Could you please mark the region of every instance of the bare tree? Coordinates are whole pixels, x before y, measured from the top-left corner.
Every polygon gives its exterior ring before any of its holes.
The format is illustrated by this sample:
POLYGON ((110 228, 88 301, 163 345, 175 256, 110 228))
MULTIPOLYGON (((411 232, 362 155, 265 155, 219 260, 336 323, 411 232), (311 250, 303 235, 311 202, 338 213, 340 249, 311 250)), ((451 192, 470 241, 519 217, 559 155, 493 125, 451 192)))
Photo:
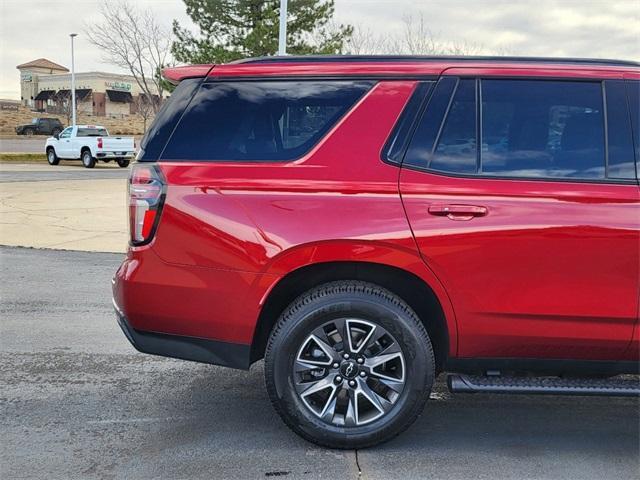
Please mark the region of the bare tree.
POLYGON ((370 29, 355 25, 352 37, 346 43, 345 53, 352 54, 394 54, 399 55, 403 54, 412 55, 475 55, 482 54, 485 50, 483 46, 469 41, 463 38, 459 38, 454 41, 444 41, 430 29, 423 14, 416 18, 408 14, 403 17, 403 26, 402 31, 394 35, 387 35, 374 32, 370 29))
POLYGON ((155 114, 157 110, 157 106, 160 102, 159 98, 154 96, 149 97, 145 94, 141 94, 135 97, 134 102, 137 113, 142 117, 143 121, 143 129, 146 133, 147 121, 155 114))
MULTIPOLYGON (((159 73, 170 61, 171 36, 169 30, 159 23, 153 15, 150 10, 142 10, 126 1, 102 3, 100 8, 101 20, 97 24, 85 25, 85 32, 91 43, 102 51, 104 61, 129 71, 144 94, 149 98, 163 98, 164 86, 159 73)), ((160 102, 152 102, 153 111, 157 112, 160 102)))
POLYGON ((374 32, 371 28, 360 25, 355 25, 352 34, 345 42, 345 53, 353 55, 382 54, 392 53, 391 38, 387 35, 374 32))
POLYGON ((72 111, 72 104, 70 91, 64 91, 56 94, 54 98, 55 102, 55 107, 52 109, 54 113, 65 116, 67 125, 71 125, 72 111))
POLYGON ((436 39, 434 35, 427 25, 422 14, 417 21, 411 15, 404 15, 403 20, 404 26, 402 36, 394 41, 394 48, 398 53, 402 53, 414 55, 426 55, 441 54, 445 53, 436 39))

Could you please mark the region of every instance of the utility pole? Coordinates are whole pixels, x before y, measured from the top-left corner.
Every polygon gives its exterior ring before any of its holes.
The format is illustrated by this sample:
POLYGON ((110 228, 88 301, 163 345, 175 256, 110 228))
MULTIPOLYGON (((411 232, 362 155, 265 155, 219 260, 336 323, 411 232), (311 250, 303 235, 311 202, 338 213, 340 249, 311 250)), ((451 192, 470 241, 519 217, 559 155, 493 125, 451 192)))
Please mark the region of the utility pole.
POLYGON ((76 106, 75 83, 75 79, 74 56, 74 38, 78 35, 75 33, 70 33, 71 41, 71 89, 72 111, 72 126, 76 126, 76 106))
POLYGON ((287 0, 280 0, 279 31, 278 55, 282 56, 286 55, 286 36, 287 8, 287 0))

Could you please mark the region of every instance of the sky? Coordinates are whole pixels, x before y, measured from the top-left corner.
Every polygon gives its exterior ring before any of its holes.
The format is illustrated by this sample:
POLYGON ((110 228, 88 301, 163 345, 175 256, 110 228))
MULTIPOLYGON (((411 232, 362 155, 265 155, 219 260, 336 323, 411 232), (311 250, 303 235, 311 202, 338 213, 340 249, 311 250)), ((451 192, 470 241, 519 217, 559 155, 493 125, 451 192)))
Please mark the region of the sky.
MULTIPOLYGON (((336 22, 355 25, 361 30, 387 35, 402 35, 405 17, 422 18, 435 37, 441 42, 474 44, 481 53, 494 54, 612 58, 640 61, 640 0, 530 0, 526 1, 480 0, 450 0, 444 1, 412 0, 336 0, 336 22)), ((0 0, 0 99, 19 99, 19 74, 16 65, 43 57, 65 66, 70 67, 70 32, 80 33, 75 42, 75 71, 101 71, 127 73, 101 61, 101 53, 87 42, 83 32, 98 20, 98 8, 105 0, 0 0)), ((139 7, 155 11, 158 19, 169 27, 174 18, 183 26, 193 26, 181 0, 135 0, 139 7)))

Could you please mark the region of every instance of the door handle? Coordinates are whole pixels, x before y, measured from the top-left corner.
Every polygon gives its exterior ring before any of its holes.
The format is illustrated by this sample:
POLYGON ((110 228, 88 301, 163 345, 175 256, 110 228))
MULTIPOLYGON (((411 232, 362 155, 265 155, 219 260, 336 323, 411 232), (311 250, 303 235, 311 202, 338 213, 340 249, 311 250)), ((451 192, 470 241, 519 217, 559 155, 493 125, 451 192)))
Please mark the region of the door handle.
POLYGON ((440 216, 445 216, 452 220, 470 220, 475 217, 479 217, 486 216, 488 212, 487 208, 483 206, 450 204, 433 204, 429 206, 428 210, 431 215, 440 216))

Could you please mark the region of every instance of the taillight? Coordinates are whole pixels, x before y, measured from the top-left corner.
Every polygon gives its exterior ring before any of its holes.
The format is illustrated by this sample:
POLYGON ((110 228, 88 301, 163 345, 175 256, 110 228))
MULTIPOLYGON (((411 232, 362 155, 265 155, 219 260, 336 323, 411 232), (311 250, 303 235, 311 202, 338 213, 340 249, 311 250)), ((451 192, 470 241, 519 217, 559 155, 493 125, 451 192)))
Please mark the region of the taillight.
POLYGON ((136 164, 132 167, 129 179, 129 213, 131 244, 137 246, 149 243, 155 233, 164 201, 165 191, 165 183, 160 169, 156 165, 136 164))
POLYGON ((98 148, 102 148, 103 146, 103 138, 99 137, 98 139, 97 137, 97 146, 98 148))

